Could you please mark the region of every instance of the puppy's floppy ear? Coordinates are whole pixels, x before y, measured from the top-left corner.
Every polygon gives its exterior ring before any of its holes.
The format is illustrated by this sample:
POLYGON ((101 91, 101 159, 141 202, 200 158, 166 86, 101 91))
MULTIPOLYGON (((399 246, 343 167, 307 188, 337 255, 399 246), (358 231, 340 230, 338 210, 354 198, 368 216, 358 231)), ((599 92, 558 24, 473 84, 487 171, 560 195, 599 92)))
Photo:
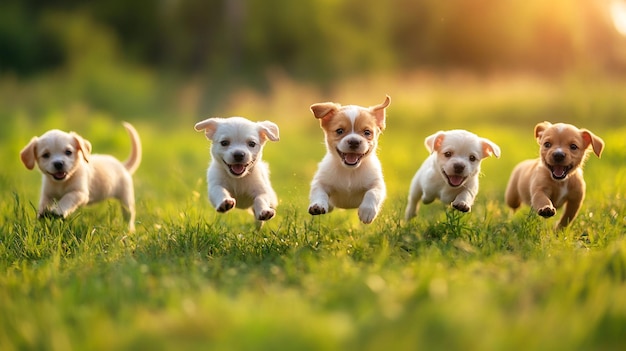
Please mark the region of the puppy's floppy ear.
POLYGON ((86 162, 89 162, 89 159, 91 155, 92 147, 91 143, 87 140, 81 137, 81 136, 74 132, 70 132, 70 134, 74 139, 77 145, 77 149, 78 149, 82 152, 83 158, 86 162))
POLYGON ((534 133, 534 134, 539 144, 542 136, 543 136, 543 132, 547 129, 553 125, 549 122, 545 121, 540 123, 539 123, 535 126, 534 133))
POLYGON ((317 103, 310 106, 310 109, 314 115, 318 119, 327 119, 333 117, 340 109, 341 105, 336 103, 330 102, 326 102, 322 103, 317 103))
POLYGON ((21 160, 27 169, 31 170, 34 168, 36 160, 36 147, 38 139, 37 137, 33 137, 29 143, 21 150, 20 155, 21 160))
POLYGON ((261 140, 266 141, 264 140, 278 141, 279 139, 279 130, 278 126, 274 123, 269 121, 262 121, 257 123, 259 126, 259 133, 261 140))
POLYGON ((595 156, 600 157, 603 149, 604 147, 604 141, 599 137, 594 134, 590 131, 585 129, 581 129, 581 134, 585 144, 585 149, 590 145, 592 146, 593 152, 597 155, 595 156))
POLYGON ((442 143, 445 136, 445 134, 443 131, 439 131, 429 136, 425 139, 425 145, 430 154, 431 153, 435 151, 436 151, 440 148, 441 144, 442 143))
POLYGON ((483 155, 482 158, 485 158, 490 156, 493 155, 497 158, 499 158, 501 154, 501 151, 498 145, 489 140, 485 138, 481 138, 483 155))
POLYGON ((386 125, 385 121, 386 117, 386 107, 388 107, 390 103, 390 96, 386 95, 386 98, 384 102, 380 104, 375 106, 371 106, 370 109, 373 113, 377 121, 377 124, 380 129, 383 130, 385 129, 386 125))
POLYGON ((212 140, 212 138, 217 128, 219 123, 222 119, 223 118, 221 118, 217 117, 213 118, 206 119, 195 124, 194 129, 197 131, 205 131, 205 135, 207 139, 212 140))

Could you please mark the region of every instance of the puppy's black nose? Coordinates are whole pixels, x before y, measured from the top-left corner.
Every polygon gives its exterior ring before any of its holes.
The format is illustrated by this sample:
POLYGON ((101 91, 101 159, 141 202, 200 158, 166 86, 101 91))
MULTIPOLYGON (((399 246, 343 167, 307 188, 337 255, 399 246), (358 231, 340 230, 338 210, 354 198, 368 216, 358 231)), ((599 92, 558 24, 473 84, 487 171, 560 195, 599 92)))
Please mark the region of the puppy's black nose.
POLYGON ((553 155, 553 160, 556 162, 562 162, 565 158, 565 153, 563 152, 555 152, 553 155))
POLYGON ((243 161, 245 154, 245 153, 241 151, 237 151, 233 153, 234 160, 238 162, 239 162, 243 161))
POLYGON ((360 146, 361 142, 360 140, 356 139, 350 139, 346 142, 348 142, 350 148, 352 149, 356 149, 360 146))
POLYGON ((59 171, 63 169, 64 163, 61 161, 55 161, 53 164, 54 168, 59 171))
POLYGON ((460 163, 456 163, 455 165, 454 163, 454 172, 458 174, 463 172, 466 166, 460 163))

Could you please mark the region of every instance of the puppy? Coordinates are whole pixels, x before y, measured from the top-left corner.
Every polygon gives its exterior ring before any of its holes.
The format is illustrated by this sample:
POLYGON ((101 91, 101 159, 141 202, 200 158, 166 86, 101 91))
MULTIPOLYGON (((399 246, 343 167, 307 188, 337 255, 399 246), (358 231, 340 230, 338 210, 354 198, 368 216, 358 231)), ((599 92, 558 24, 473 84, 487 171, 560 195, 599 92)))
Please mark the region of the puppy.
POLYGON ((540 157, 536 159, 526 160, 517 165, 512 172, 506 191, 505 198, 507 205, 515 210, 523 203, 528 204, 541 216, 546 218, 554 216, 557 209, 566 204, 565 211, 556 228, 564 228, 574 220, 584 199, 586 186, 583 176, 582 167, 591 149, 599 158, 604 147, 604 141, 586 129, 580 129, 570 124, 542 122, 536 125, 534 130, 535 136, 540 147, 540 157))
POLYGON ((488 156, 495 155, 496 159, 500 157, 500 147, 491 141, 464 130, 452 130, 450 131, 440 131, 426 138, 425 145, 430 154, 418 170, 412 180, 408 198, 408 203, 405 213, 405 219, 409 220, 416 215, 420 199, 425 204, 429 204, 438 198, 446 204, 450 203, 456 209, 462 212, 470 211, 479 188, 479 183, 478 179, 481 161, 488 156))
POLYGON ((349 209, 358 208, 359 219, 364 223, 369 224, 375 219, 379 212, 386 195, 386 188, 383 177, 381 164, 376 154, 378 138, 385 128, 385 109, 391 103, 388 95, 382 104, 366 108, 353 105, 345 106, 335 103, 329 102, 313 104, 310 108, 315 118, 319 119, 324 132, 327 151, 319 165, 311 184, 309 214, 314 215, 320 215, 332 211, 334 207, 349 209))
POLYGON ((218 212, 226 212, 235 207, 243 209, 252 208, 256 220, 259 227, 266 221, 274 217, 276 208, 278 204, 277 196, 270 183, 268 166, 262 159, 262 151, 266 141, 279 141, 279 129, 277 125, 269 121, 253 122, 241 117, 231 117, 229 118, 210 118, 197 123, 195 127, 195 131, 204 131, 206 138, 212 141, 211 152, 212 158, 207 172, 208 192, 209 200, 218 212))
POLYGON ((132 175, 138 167, 141 161, 141 145, 138 133, 129 123, 123 123, 131 139, 131 152, 129 158, 123 163, 112 156, 92 154, 92 147, 90 142, 74 132, 67 133, 59 130, 51 130, 39 137, 34 137, 22 150, 20 154, 21 159, 27 169, 32 170, 36 163, 43 175, 43 182, 38 212, 38 218, 49 215, 64 218, 71 214, 80 206, 95 203, 111 197, 118 199, 121 203, 124 217, 129 223, 129 232, 135 232, 135 202, 132 175))

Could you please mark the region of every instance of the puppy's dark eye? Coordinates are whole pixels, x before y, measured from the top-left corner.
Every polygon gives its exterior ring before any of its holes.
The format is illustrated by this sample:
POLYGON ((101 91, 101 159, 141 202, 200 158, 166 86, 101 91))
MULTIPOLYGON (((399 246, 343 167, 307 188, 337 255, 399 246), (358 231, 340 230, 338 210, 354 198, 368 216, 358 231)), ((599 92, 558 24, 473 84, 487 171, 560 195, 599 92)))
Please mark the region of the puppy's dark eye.
POLYGON ((470 155, 469 158, 470 162, 475 162, 477 160, 476 156, 472 155, 470 155))
POLYGON ((546 148, 549 148, 553 145, 549 142, 546 142, 542 145, 546 148))
POLYGON ((448 151, 444 153, 444 155, 447 159, 448 158, 452 157, 452 152, 448 151))
POLYGON ((66 150, 65 153, 65 155, 70 156, 72 155, 72 151, 70 150, 66 150))
POLYGON ((230 141, 226 140, 224 140, 220 142, 220 145, 224 147, 225 147, 230 145, 230 141))
POLYGON ((336 130, 336 134, 338 135, 342 135, 344 132, 345 131, 341 128, 340 128, 336 130))
POLYGON ((256 142, 252 141, 250 141, 249 140, 248 145, 250 148, 254 148, 256 146, 256 142))
POLYGON ((364 136, 368 137, 372 136, 372 131, 368 130, 366 130, 363 132, 364 136))
POLYGON ((571 150, 577 150, 580 148, 575 144, 571 144, 570 147, 571 150))
POLYGON ((41 157, 45 159, 48 159, 50 157, 50 153, 47 152, 41 155, 41 157))

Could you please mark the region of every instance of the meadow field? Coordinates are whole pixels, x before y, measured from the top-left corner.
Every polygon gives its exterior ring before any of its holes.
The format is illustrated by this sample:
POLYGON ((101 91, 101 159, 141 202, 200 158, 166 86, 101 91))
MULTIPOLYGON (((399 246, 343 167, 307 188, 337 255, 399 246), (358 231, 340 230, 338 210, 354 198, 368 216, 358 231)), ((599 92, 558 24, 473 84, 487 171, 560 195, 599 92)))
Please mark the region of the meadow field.
POLYGON ((137 233, 128 234, 118 205, 114 200, 81 209, 65 220, 35 219, 41 175, 22 166, 18 154, 31 138, 51 128, 73 130, 90 140, 96 153, 110 153, 123 160, 129 153, 129 141, 119 117, 80 105, 43 105, 36 111, 15 109, 4 115, 0 132, 0 337, 0 350, 543 350, 620 350, 626 347, 626 83, 609 79, 564 78, 551 80, 521 75, 480 77, 461 74, 434 75, 423 73, 354 79, 320 90, 277 75, 264 93, 242 90, 228 96, 219 116, 241 115, 254 120, 272 120, 280 126, 280 142, 266 144, 264 153, 280 203, 277 216, 257 231, 251 214, 237 209, 220 215, 208 204, 205 175, 209 159, 209 142, 192 128, 195 122, 208 117, 183 108, 179 115, 153 117, 139 113, 128 119, 138 129, 143 141, 143 162, 134 177, 137 203, 137 233), (308 108, 312 103, 331 100, 345 104, 374 105, 383 101, 386 93, 391 96, 386 129, 381 138, 379 150, 389 194, 381 214, 371 225, 360 224, 355 210, 339 210, 314 218, 307 213, 309 183, 324 152, 322 131, 308 108), (542 219, 525 207, 514 214, 504 203, 504 189, 514 164, 539 154, 533 135, 534 124, 545 120, 571 123, 591 130, 607 142, 601 159, 591 155, 586 165, 587 196, 577 220, 564 231, 554 232, 555 219, 542 219), (471 213, 461 214, 438 202, 421 208, 417 218, 407 223, 402 220, 410 179, 427 155, 422 140, 438 130, 466 128, 501 145, 502 157, 485 159, 482 164, 481 188, 471 213))

